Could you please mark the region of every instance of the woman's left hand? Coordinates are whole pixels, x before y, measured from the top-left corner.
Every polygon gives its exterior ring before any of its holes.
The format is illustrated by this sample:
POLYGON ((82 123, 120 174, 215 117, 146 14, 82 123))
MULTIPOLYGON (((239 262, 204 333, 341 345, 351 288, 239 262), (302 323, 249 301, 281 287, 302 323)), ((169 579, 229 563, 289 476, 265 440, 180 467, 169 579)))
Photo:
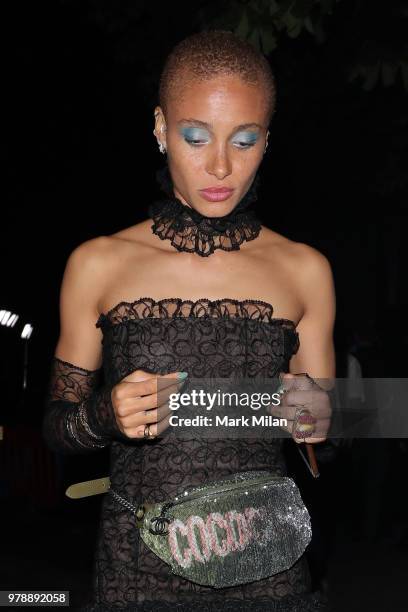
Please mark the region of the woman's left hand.
POLYGON ((326 440, 332 413, 330 399, 328 393, 323 389, 309 376, 305 374, 298 374, 282 373, 280 377, 282 382, 280 390, 281 398, 280 404, 276 406, 270 405, 270 412, 275 417, 286 419, 288 424, 282 428, 290 433, 296 442, 318 443, 326 440))

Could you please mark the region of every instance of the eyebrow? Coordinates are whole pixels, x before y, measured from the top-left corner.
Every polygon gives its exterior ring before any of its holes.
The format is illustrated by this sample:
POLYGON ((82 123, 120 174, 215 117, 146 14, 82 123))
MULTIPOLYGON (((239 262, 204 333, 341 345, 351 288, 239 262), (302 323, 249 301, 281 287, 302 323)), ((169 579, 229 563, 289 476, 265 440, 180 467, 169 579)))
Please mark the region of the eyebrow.
MULTIPOLYGON (((213 125, 196 119, 188 118, 190 119, 182 119, 177 122, 179 124, 184 123, 190 124, 199 125, 212 131, 213 125)), ((237 126, 233 129, 232 133, 250 128, 257 128, 261 129, 264 127, 259 124, 255 123, 244 123, 246 124, 241 124, 237 126)))

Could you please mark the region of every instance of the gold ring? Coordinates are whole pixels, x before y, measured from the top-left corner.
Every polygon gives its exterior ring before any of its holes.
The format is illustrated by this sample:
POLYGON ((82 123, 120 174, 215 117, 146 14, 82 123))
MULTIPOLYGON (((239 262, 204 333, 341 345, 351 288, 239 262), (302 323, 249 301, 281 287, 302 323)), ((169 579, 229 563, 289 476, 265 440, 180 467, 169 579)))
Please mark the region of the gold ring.
POLYGON ((150 431, 150 424, 146 424, 144 428, 144 438, 150 439, 155 437, 150 431))

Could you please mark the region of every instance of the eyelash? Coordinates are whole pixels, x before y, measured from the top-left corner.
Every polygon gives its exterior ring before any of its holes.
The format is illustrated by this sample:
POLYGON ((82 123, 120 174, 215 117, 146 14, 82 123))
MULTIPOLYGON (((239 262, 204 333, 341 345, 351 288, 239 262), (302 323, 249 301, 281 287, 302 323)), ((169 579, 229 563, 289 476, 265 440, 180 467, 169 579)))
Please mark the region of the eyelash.
MULTIPOLYGON (((187 138, 185 138, 186 142, 192 146, 197 147, 201 146, 206 143, 204 142, 206 141, 195 140, 191 140, 187 138)), ((244 145, 237 148, 243 149, 246 149, 251 147, 255 145, 255 142, 251 143, 245 143, 241 142, 236 144, 244 145)))

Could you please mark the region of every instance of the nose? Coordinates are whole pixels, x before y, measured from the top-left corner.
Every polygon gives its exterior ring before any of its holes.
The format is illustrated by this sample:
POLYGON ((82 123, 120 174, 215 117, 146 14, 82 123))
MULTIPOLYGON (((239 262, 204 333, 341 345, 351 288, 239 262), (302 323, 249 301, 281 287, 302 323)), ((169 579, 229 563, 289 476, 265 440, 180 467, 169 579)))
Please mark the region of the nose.
POLYGON ((225 147, 221 146, 212 151, 208 160, 206 169, 208 173, 216 177, 217 179, 222 180, 231 173, 232 169, 231 162, 228 155, 225 147))

